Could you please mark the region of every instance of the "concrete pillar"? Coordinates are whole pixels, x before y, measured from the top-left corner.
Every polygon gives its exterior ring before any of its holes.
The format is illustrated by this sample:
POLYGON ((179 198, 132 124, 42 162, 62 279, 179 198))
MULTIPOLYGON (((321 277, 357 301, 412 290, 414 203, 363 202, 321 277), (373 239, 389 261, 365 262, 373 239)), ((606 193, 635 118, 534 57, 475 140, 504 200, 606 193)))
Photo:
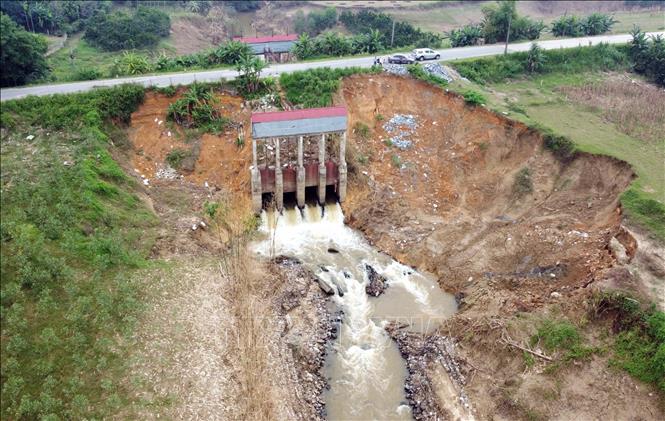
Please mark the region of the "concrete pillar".
POLYGON ((323 205, 325 203, 326 187, 326 178, 325 155, 325 134, 322 134, 319 143, 319 173, 318 194, 318 198, 319 204, 323 205))
POLYGON ((252 138, 252 151, 253 155, 252 166, 250 167, 251 185, 252 206, 254 213, 260 213, 262 206, 262 189, 260 173, 258 168, 257 161, 257 150, 256 139, 252 138))
POLYGON ((296 192, 297 204, 299 208, 303 208, 305 205, 305 171, 303 163, 303 136, 298 136, 297 163, 297 167, 296 192))
POLYGON ((340 140, 339 162, 338 173, 339 171, 338 192, 338 197, 340 202, 344 202, 346 196, 347 182, 347 166, 345 157, 346 137, 346 131, 344 131, 340 140))
POLYGON ((275 195, 277 210, 281 211, 283 207, 283 179, 281 163, 280 156, 280 140, 281 139, 277 138, 275 144, 275 195))

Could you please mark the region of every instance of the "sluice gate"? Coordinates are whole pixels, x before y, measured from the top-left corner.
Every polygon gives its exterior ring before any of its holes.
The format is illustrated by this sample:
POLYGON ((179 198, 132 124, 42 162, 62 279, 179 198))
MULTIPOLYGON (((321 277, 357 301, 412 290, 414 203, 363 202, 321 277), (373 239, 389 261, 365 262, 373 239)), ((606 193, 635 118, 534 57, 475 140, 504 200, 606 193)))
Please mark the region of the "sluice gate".
POLYGON ((298 206, 302 208, 305 204, 305 187, 317 187, 319 204, 325 203, 326 186, 333 186, 340 202, 345 200, 347 181, 347 168, 345 158, 347 123, 347 113, 345 107, 327 107, 291 111, 258 113, 252 114, 252 148, 253 160, 250 168, 253 211, 260 213, 263 193, 273 193, 278 210, 282 210, 284 193, 295 193, 298 206))

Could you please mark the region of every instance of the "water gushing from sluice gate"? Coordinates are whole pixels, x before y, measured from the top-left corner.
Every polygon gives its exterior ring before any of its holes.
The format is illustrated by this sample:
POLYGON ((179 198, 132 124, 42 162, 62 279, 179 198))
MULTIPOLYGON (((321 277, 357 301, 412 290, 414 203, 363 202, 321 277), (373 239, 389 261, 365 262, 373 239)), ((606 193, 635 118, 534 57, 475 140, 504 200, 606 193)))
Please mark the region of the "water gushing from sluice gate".
POLYGON ((328 419, 411 419, 411 411, 404 396, 404 384, 406 376, 406 366, 396 346, 383 329, 390 321, 409 325, 409 329, 424 332, 433 329, 456 310, 455 297, 441 291, 433 279, 399 263, 370 246, 361 234, 344 225, 342 211, 338 203, 328 203, 323 208, 317 205, 306 206, 302 211, 298 209, 286 209, 281 213, 263 211, 261 229, 268 238, 255 246, 257 252, 266 256, 284 255, 299 259, 303 264, 336 291, 332 299, 342 318, 337 339, 332 344, 327 356, 326 375, 331 385, 325 400, 328 419), (368 280, 366 264, 387 279, 388 287, 380 297, 369 297, 365 290, 368 280))

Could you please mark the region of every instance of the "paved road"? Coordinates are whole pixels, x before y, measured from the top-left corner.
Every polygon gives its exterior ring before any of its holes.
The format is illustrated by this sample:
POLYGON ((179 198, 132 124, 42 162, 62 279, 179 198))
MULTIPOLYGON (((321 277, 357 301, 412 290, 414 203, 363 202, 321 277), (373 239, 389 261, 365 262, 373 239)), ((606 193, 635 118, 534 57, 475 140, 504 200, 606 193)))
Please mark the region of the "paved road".
MULTIPOLYGON (((119 85, 125 83, 137 83, 147 86, 156 86, 161 87, 180 84, 185 85, 198 81, 208 82, 217 81, 221 78, 229 80, 235 78, 238 73, 234 70, 217 70, 167 74, 161 74, 146 76, 89 81, 17 88, 8 88, 0 90, 0 97, 2 101, 33 95, 40 96, 59 93, 68 93, 85 91, 100 87, 119 85)), ((282 73, 321 67, 341 68, 352 67, 371 67, 374 57, 361 57, 359 58, 346 58, 309 62, 303 62, 272 65, 262 72, 263 76, 276 76, 282 73)), ((595 45, 602 42, 615 44, 628 42, 632 37, 628 34, 620 34, 578 38, 537 41, 543 49, 569 48, 579 46, 595 45)), ((442 61, 503 54, 504 45, 490 45, 444 49, 439 51, 442 61)), ((508 52, 528 51, 532 42, 509 44, 508 52)), ((653 32, 648 35, 660 34, 665 36, 665 32, 653 32)))

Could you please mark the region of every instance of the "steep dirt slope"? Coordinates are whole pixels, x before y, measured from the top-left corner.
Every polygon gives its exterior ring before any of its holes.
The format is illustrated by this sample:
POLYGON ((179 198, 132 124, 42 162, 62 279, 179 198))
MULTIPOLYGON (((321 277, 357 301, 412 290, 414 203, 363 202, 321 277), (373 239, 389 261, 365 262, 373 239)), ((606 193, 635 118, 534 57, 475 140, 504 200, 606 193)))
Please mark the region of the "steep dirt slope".
MULTIPOLYGON (((607 356, 596 356, 572 370, 564 368, 552 376, 545 374, 539 360, 533 369, 526 368, 522 354, 505 344, 506 334, 521 342, 533 333, 533 325, 544 317, 585 320, 591 288, 607 277, 616 261, 607 248, 611 238, 619 233, 621 214, 618 197, 634 177, 628 165, 612 158, 582 154, 563 162, 545 148, 539 135, 528 128, 479 107, 467 106, 461 98, 419 81, 389 75, 362 75, 346 79, 335 102, 348 106, 351 127, 355 128, 349 147, 352 172, 345 214, 350 224, 363 231, 374 244, 404 262, 436 274, 442 287, 458 296, 462 308, 443 331, 459 340, 460 356, 467 368, 467 391, 479 419, 529 418, 529 412, 551 419, 626 415, 625 398, 638 403, 629 405, 637 418, 650 419, 661 412, 653 389, 607 367, 607 356), (396 115, 412 115, 418 127, 408 136, 413 145, 402 150, 386 141, 397 133, 385 131, 384 125, 396 115), (542 399, 551 385, 557 385, 552 402, 542 399), (531 183, 520 183, 518 173, 527 171, 531 183), (369 126, 371 132, 366 137, 357 122, 369 126)), ((600 334, 600 328, 589 327, 589 336, 600 334)))

